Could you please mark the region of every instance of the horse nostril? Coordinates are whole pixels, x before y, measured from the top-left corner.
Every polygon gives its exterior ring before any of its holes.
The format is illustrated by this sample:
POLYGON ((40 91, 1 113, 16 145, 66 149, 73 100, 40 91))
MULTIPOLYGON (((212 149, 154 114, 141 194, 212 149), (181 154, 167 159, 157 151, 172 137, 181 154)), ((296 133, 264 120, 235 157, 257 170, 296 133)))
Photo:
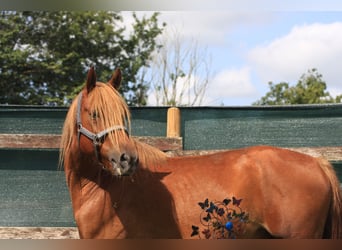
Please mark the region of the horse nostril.
POLYGON ((130 158, 130 156, 124 153, 125 154, 122 154, 120 158, 120 162, 129 162, 130 158))

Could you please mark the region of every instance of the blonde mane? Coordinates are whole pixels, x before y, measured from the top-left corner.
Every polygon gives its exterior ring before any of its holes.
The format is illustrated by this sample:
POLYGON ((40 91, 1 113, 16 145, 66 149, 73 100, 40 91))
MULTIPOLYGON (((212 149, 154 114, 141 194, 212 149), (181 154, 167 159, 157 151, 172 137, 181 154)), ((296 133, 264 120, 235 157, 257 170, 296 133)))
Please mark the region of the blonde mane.
MULTIPOLYGON (((77 126, 76 124, 77 100, 81 94, 87 97, 83 99, 81 114, 85 107, 90 115, 95 114, 99 117, 98 122, 89 129, 95 133, 115 125, 124 126, 126 127, 129 134, 131 134, 130 122, 131 114, 127 105, 121 96, 111 85, 98 82, 93 90, 88 95, 86 90, 81 91, 72 103, 67 114, 64 124, 63 129, 60 146, 59 166, 62 167, 66 158, 70 153, 73 146, 75 146, 75 140, 77 140, 77 126)), ((161 164, 165 161, 166 155, 158 149, 138 141, 134 140, 138 154, 141 167, 146 168, 153 165, 161 164)), ((106 139, 116 143, 126 135, 124 130, 118 130, 114 133, 110 133, 106 139)))

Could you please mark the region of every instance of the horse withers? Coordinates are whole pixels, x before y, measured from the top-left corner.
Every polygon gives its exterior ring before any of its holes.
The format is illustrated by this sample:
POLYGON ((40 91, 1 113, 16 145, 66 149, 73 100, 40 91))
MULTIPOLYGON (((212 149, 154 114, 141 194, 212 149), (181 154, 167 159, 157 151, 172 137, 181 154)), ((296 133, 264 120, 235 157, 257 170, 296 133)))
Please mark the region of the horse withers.
POLYGON ((233 196, 243 198, 241 208, 248 214, 249 220, 243 233, 239 238, 342 238, 342 209, 340 184, 331 165, 325 160, 285 149, 266 146, 258 146, 198 156, 169 157, 157 149, 134 139, 130 133, 130 113, 126 103, 117 91, 121 82, 121 72, 117 69, 108 83, 97 82, 94 68, 90 68, 85 86, 70 106, 64 125, 61 143, 60 162, 64 167, 67 183, 71 196, 73 211, 81 238, 191 238, 192 225, 198 224, 200 211, 197 203, 205 199, 218 200, 233 196))

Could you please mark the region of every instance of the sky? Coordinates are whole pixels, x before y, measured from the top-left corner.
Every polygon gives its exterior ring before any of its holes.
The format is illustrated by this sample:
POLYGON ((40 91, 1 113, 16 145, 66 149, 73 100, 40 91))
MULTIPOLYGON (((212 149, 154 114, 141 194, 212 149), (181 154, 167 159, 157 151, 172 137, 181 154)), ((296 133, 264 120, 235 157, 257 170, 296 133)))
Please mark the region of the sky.
MULTIPOLYGON (((230 11, 225 9, 221 11, 216 9, 209 11, 198 10, 170 11, 160 11, 159 21, 167 23, 165 34, 170 28, 175 29, 182 35, 185 40, 195 39, 198 43, 200 48, 206 49, 211 58, 211 68, 212 76, 201 105, 208 106, 247 106, 260 99, 269 90, 268 83, 288 82, 292 85, 296 84, 300 77, 310 69, 316 68, 327 84, 329 92, 334 96, 342 93, 342 69, 340 62, 342 55, 342 11, 322 10, 255 10, 251 11, 239 10, 230 11)), ((153 93, 149 93, 148 105, 155 105, 153 93)), ((152 13, 139 11, 137 15, 149 15, 152 13)), ((130 12, 124 12, 124 16, 129 20, 130 12)))
MULTIPOLYGON (((175 29, 180 32, 185 40, 195 39, 201 48, 206 49, 210 58, 212 76, 202 104, 206 106, 243 106, 250 105, 265 95, 269 88, 267 83, 271 81, 274 83, 287 82, 292 85, 296 84, 300 77, 310 69, 316 68, 327 84, 329 92, 334 96, 342 93, 342 68, 339 63, 342 56, 342 0, 290 0, 284 1, 262 0, 166 0, 118 0, 114 1, 102 0, 47 1, 41 0, 13 0, 0 2, 2 9, 14 10, 109 10, 122 11, 127 26, 132 23, 132 11, 136 12, 139 16, 150 15, 155 11, 160 12, 159 21, 168 23, 164 33, 168 33, 170 29, 175 29)), ((156 100, 152 91, 148 96, 148 105, 155 106, 156 100)), ((196 75, 191 79, 197 79, 196 75)))

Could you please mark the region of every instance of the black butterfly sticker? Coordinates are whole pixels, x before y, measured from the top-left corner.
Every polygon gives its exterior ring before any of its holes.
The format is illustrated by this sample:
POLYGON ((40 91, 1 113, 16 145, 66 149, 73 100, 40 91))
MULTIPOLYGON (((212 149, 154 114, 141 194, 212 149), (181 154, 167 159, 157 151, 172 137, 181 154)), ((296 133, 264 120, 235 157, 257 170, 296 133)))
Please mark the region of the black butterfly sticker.
POLYGON ((236 199, 233 195, 232 200, 233 198, 233 205, 238 206, 240 206, 240 204, 242 200, 243 199, 236 199))
POLYGON ((222 203, 227 206, 231 201, 232 200, 227 198, 223 200, 222 203))
POLYGON ((192 232, 191 237, 192 237, 199 234, 199 227, 192 225, 192 232))
POLYGON ((211 220, 211 216, 210 213, 209 214, 208 212, 206 217, 203 217, 203 220, 207 222, 211 220))
POLYGON ((219 216, 223 216, 225 212, 225 211, 223 208, 219 208, 217 211, 217 213, 219 216))
POLYGON ((206 212, 210 213, 214 213, 212 212, 217 210, 217 206, 212 202, 210 202, 210 206, 209 207, 206 211, 206 212))
POLYGON ((203 202, 199 202, 198 205, 202 208, 200 209, 204 209, 208 207, 209 207, 209 202, 208 198, 203 202))

